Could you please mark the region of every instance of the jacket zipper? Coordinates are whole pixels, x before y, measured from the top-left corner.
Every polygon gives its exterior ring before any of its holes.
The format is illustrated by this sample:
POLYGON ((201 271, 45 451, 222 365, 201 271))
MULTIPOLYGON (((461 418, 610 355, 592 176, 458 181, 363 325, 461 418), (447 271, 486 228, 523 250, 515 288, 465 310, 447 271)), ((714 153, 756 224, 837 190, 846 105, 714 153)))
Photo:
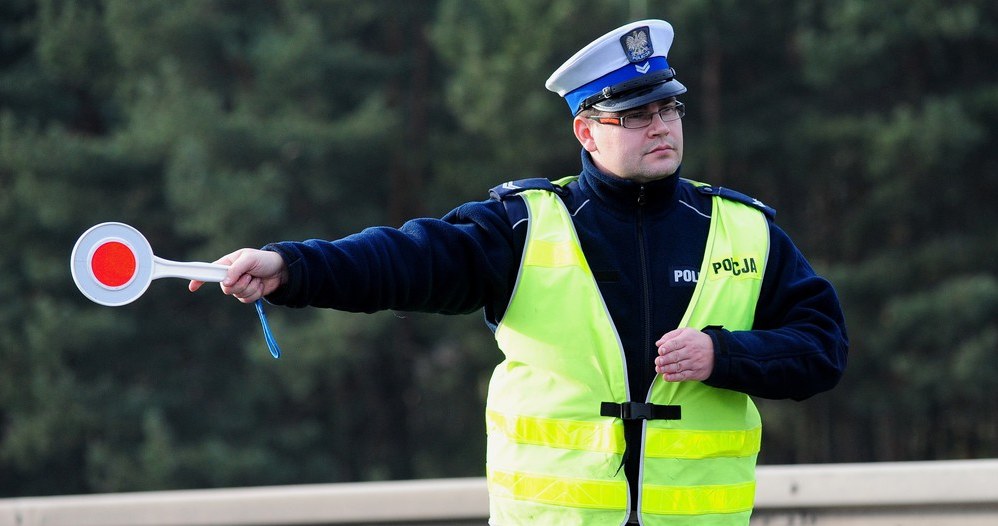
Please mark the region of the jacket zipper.
POLYGON ((646 243, 645 241, 643 220, 646 201, 645 186, 640 185, 637 201, 638 205, 637 226, 638 243, 641 272, 643 308, 643 332, 645 344, 645 367, 655 359, 651 354, 652 341, 650 336, 651 332, 651 312, 650 289, 649 266, 646 243))
MULTIPOLYGON (((650 336, 651 332, 651 311, 649 265, 647 254, 647 250, 644 233, 644 212, 647 199, 645 193, 645 185, 640 185, 637 201, 638 209, 636 225, 641 273, 641 282, 643 306, 643 322, 644 346, 646 355, 641 370, 654 360, 654 357, 649 355, 651 351, 652 343, 650 336)), ((641 437, 637 446, 637 453, 639 457, 638 478, 636 482, 637 494, 632 496, 633 500, 630 504, 639 510, 643 496, 642 487, 644 462, 641 456, 644 449, 645 432, 647 421, 641 421, 641 437)), ((651 388, 649 387, 644 401, 648 402, 650 398, 651 388)))

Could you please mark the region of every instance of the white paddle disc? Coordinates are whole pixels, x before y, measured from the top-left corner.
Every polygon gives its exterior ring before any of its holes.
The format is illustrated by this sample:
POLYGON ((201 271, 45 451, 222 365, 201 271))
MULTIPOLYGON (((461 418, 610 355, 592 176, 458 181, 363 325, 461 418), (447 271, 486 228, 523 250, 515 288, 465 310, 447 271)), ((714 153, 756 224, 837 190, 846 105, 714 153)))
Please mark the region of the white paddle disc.
POLYGON ((127 304, 135 300, 145 292, 152 280, 167 277, 190 279, 208 282, 220 282, 225 278, 228 267, 224 265, 199 262, 178 262, 166 260, 155 256, 146 238, 136 229, 126 224, 115 222, 107 222, 93 226, 81 235, 74 246, 71 256, 71 273, 78 288, 90 301, 107 306, 118 306, 127 304))

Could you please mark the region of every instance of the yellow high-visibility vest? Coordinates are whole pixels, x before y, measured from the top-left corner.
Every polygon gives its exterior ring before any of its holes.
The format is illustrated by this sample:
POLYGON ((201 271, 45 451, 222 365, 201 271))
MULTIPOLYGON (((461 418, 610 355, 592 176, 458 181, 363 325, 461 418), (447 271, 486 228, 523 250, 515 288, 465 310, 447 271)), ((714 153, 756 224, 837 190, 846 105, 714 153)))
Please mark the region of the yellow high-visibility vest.
MULTIPOLYGON (((530 221, 514 294, 495 335, 506 359, 496 367, 489 388, 486 416, 488 444, 487 477, 490 496, 490 524, 545 526, 624 524, 633 505, 621 465, 625 446, 622 419, 600 414, 603 402, 630 403, 623 347, 582 250, 568 210, 556 194, 542 189, 522 191, 530 221)), ((641 452, 641 479, 637 507, 644 525, 747 525, 754 501, 756 458, 760 447, 761 423, 758 411, 748 395, 692 382, 668 383, 657 376, 644 403, 681 407, 681 419, 644 419, 641 452)), ((714 195, 709 233, 697 286, 680 326, 698 328, 714 325, 737 331, 751 329, 768 254, 769 238, 766 216, 749 206, 714 195)))

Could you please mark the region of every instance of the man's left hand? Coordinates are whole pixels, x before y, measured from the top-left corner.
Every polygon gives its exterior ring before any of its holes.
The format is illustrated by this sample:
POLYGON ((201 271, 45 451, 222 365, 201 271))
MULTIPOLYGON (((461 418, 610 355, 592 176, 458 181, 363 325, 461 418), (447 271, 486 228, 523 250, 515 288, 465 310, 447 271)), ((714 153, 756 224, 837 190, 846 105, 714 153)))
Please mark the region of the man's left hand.
POLYGON ((656 373, 663 375, 663 379, 670 382, 689 381, 704 381, 711 375, 714 364, 714 352, 712 340, 710 336, 698 330, 690 328, 681 328, 669 332, 663 335, 656 343, 659 355, 655 360, 655 366, 656 373))

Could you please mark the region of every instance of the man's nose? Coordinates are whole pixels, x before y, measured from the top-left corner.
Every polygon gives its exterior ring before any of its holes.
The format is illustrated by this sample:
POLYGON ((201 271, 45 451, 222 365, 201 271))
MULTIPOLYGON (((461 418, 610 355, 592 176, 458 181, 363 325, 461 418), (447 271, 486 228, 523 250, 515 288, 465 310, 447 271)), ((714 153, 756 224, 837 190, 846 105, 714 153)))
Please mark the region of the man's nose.
POLYGON ((652 116, 652 123, 648 126, 649 134, 654 135, 665 135, 670 134, 671 130, 669 123, 665 121, 661 114, 655 112, 652 116))

